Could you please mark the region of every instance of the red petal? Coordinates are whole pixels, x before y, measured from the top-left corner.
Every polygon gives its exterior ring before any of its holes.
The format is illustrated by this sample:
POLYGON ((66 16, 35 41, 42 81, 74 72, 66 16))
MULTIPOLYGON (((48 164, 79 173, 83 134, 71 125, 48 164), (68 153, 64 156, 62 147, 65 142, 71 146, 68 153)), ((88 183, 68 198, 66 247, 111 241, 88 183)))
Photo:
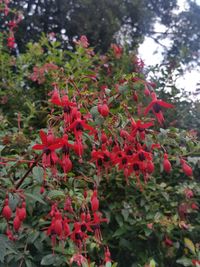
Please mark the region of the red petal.
POLYGON ((52 99, 51 102, 56 105, 59 106, 63 106, 62 102, 58 99, 52 99))
POLYGON ((53 144, 47 147, 51 150, 55 150, 60 148, 64 145, 61 143, 55 143, 57 144, 53 144))
POLYGON ((32 149, 37 150, 42 150, 46 147, 45 146, 41 144, 37 144, 33 146, 32 149))
POLYGON ((143 129, 148 128, 154 125, 154 123, 153 122, 149 122, 149 123, 140 124, 140 128, 145 128, 143 129))
POLYGON ((155 101, 152 101, 147 107, 144 112, 145 117, 149 111, 150 111, 152 107, 155 103, 155 101))
POLYGON ((161 106, 165 107, 166 108, 174 108, 174 105, 168 103, 161 100, 158 100, 157 103, 161 106))
POLYGON ((40 130, 40 137, 42 141, 42 144, 45 144, 46 146, 47 142, 47 134, 42 130, 40 130))

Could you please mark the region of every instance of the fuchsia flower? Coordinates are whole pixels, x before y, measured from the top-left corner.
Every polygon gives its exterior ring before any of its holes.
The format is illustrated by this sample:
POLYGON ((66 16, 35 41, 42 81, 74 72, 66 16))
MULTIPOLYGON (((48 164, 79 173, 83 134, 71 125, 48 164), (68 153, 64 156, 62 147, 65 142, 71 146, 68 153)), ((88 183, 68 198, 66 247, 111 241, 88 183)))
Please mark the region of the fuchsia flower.
POLYGON ((94 212, 98 211, 99 207, 99 201, 97 197, 97 190, 95 190, 94 189, 93 194, 91 197, 91 207, 93 212, 94 212))
POLYGON ((32 147, 35 150, 42 150, 43 152, 42 160, 44 168, 45 167, 49 167, 53 165, 58 161, 58 157, 56 153, 55 154, 55 150, 61 148, 62 146, 62 142, 61 144, 60 139, 56 139, 50 131, 47 135, 44 131, 40 130, 40 136, 42 143, 43 144, 37 144, 32 147))
POLYGON ((130 135, 134 137, 135 137, 138 132, 139 134, 141 139, 144 140, 145 138, 145 130, 154 125, 154 123, 152 122, 143 123, 141 120, 137 120, 137 123, 132 117, 131 120, 131 133, 130 135))
POLYGON ((69 157, 69 152, 71 147, 72 149, 74 146, 68 142, 68 135, 66 134, 64 134, 62 139, 60 141, 62 145, 62 158, 60 162, 60 164, 62 167, 64 172, 67 173, 72 169, 72 163, 69 157))
POLYGON ((158 122, 162 125, 164 121, 164 119, 161 107, 169 108, 173 108, 175 107, 171 104, 165 102, 161 100, 158 100, 156 95, 153 91, 153 93, 151 93, 152 100, 150 104, 149 104, 145 110, 144 115, 146 116, 149 111, 152 110, 154 114, 158 120, 158 122))
POLYGON ((113 49, 114 54, 117 59, 121 58, 123 52, 123 48, 120 46, 115 44, 111 44, 111 48, 113 49))
POLYGON ((67 123, 71 123, 76 116, 77 111, 76 104, 76 103, 69 101, 69 99, 67 95, 60 97, 59 91, 56 88, 53 92, 51 99, 51 103, 55 104, 55 105, 63 107, 64 117, 65 122, 67 123))
POLYGON ((7 39, 7 44, 8 48, 13 49, 15 46, 15 40, 14 36, 9 36, 7 39))
POLYGON ((168 156, 166 152, 164 155, 163 165, 163 169, 164 167, 165 172, 170 173, 172 169, 170 161, 168 160, 168 156))
POLYGON ((193 266, 200 267, 200 260, 197 260, 193 259, 192 262, 193 266))
POLYGON ((75 44, 80 45, 84 48, 88 48, 89 44, 87 37, 84 35, 82 35, 78 41, 76 39, 74 42, 75 44))
POLYGON ((9 221, 12 215, 12 211, 9 205, 9 201, 7 197, 4 202, 4 206, 2 212, 2 216, 8 221, 9 221))
POLYGON ((79 112, 77 112, 77 117, 73 123, 69 126, 67 130, 72 130, 74 132, 76 140, 81 140, 82 138, 82 134, 84 130, 86 130, 90 131, 90 134, 94 134, 96 131, 93 127, 86 123, 84 119, 81 118, 81 113, 79 112))
POLYGON ((107 100, 103 100, 103 104, 98 104, 98 111, 103 117, 107 117, 109 114, 109 108, 107 104, 107 100))
POLYGON ((72 263, 74 262, 78 263, 76 264, 81 267, 82 266, 84 265, 82 264, 87 265, 88 265, 88 261, 87 260, 82 254, 78 253, 74 255, 73 256, 70 260, 70 266, 72 266, 72 263))
POLYGON ((181 159, 180 161, 182 166, 182 169, 186 176, 187 176, 191 177, 193 174, 192 168, 187 164, 185 160, 181 159))

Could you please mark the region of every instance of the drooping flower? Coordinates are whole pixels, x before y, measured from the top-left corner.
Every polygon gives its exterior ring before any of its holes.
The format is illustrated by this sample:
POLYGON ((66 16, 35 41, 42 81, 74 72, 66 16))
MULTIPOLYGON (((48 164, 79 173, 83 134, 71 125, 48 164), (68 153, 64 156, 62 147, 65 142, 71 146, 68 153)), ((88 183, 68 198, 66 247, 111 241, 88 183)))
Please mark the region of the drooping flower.
POLYGON ((61 98, 59 92, 57 88, 55 88, 52 95, 51 100, 50 98, 51 103, 55 104, 55 105, 63 107, 64 117, 64 119, 67 124, 72 122, 74 116, 74 112, 75 114, 77 111, 76 104, 77 103, 69 101, 69 99, 67 95, 63 95, 61 98))
POLYGON ((163 169, 164 167, 165 172, 170 173, 172 169, 170 161, 168 160, 168 156, 166 152, 164 155, 163 165, 163 169))
POLYGON ((81 117, 81 113, 79 112, 77 112, 77 117, 73 123, 66 129, 68 130, 72 130, 74 133, 76 140, 81 140, 82 138, 82 134, 84 130, 86 130, 90 131, 91 134, 94 134, 96 131, 93 127, 86 123, 85 119, 82 119, 81 117))
POLYGON ((73 148, 73 145, 68 142, 68 135, 66 134, 64 134, 63 137, 60 142, 61 142, 62 146, 62 158, 60 162, 60 163, 62 167, 64 172, 67 173, 72 169, 72 163, 69 157, 69 152, 70 148, 73 148))
POLYGON ((120 46, 115 44, 111 44, 111 47, 113 50, 115 57, 116 58, 118 59, 121 58, 123 52, 123 48, 120 46))
POLYGON ((191 177, 193 174, 192 168, 187 164, 185 160, 181 159, 180 161, 182 166, 182 169, 186 176, 187 176, 191 177))
POLYGON ((175 107, 171 104, 167 103, 162 100, 157 99, 157 97, 155 93, 153 93, 155 92, 151 93, 152 100, 150 104, 147 107, 144 112, 145 117, 149 111, 152 110, 154 114, 158 120, 158 122, 162 125, 164 121, 164 119, 162 111, 162 107, 168 108, 172 108, 175 107))
POLYGON ((4 202, 4 206, 2 211, 2 215, 7 221, 10 220, 10 219, 12 215, 12 211, 9 205, 9 201, 7 197, 4 202))
POLYGON ((32 147, 35 150, 42 150, 43 152, 42 160, 44 168, 45 167, 49 167, 53 165, 58 161, 58 157, 56 153, 55 154, 55 150, 61 148, 62 146, 62 142, 61 144, 60 139, 56 139, 50 131, 47 135, 44 131, 40 130, 40 136, 42 143, 43 144, 37 144, 32 147))
POLYGON ((131 119, 131 131, 130 135, 133 137, 135 137, 138 132, 140 136, 140 137, 142 140, 145 139, 145 130, 154 125, 153 122, 148 122, 144 123, 140 120, 135 121, 132 117, 131 119))
POLYGON ((104 100, 102 104, 98 104, 98 111, 103 117, 107 117, 109 114, 109 108, 107 104, 107 100, 104 100))
POLYGON ((96 188, 93 192, 92 196, 91 197, 91 207, 93 212, 94 212, 98 211, 99 207, 99 201, 97 195, 98 194, 96 188))
POLYGON ((20 227, 21 227, 22 222, 19 217, 20 216, 16 215, 13 221, 13 226, 15 231, 18 232, 20 227))

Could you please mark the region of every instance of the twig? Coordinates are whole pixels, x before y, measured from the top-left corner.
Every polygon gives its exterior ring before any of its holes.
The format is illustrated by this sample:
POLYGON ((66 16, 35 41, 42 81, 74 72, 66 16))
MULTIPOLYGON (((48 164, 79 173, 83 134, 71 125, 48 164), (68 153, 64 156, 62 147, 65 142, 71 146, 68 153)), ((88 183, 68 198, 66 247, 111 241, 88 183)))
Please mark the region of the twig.
POLYGON ((24 181, 28 175, 37 164, 41 158, 43 154, 43 153, 37 157, 35 161, 27 171, 24 175, 19 181, 16 185, 16 189, 18 189, 24 181))

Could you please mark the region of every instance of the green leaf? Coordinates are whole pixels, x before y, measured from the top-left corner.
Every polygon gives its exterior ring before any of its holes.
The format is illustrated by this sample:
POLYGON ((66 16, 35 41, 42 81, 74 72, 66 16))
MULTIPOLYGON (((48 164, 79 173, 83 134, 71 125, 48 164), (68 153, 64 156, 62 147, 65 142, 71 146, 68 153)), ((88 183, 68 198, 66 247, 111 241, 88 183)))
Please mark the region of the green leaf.
POLYGON ((156 263, 153 258, 150 262, 150 267, 156 267, 156 263))
POLYGON ((4 258, 6 255, 6 242, 4 238, 2 237, 4 236, 0 236, 0 262, 4 263, 2 262, 4 262, 4 258))
POLYGON ((43 181, 43 179, 44 171, 42 167, 34 167, 33 170, 33 177, 38 183, 42 183, 43 181))
POLYGON ((186 247, 194 254, 196 254, 195 247, 193 243, 190 239, 186 238, 184 238, 184 242, 185 246, 186 247))
POLYGON ((25 196, 28 198, 30 198, 41 203, 42 204, 47 205, 39 195, 34 195, 30 193, 25 193, 25 196))
POLYGON ((57 190, 53 190, 49 192, 48 197, 48 198, 53 199, 59 199, 67 197, 66 196, 64 192, 62 191, 57 190))
POLYGON ((41 261, 41 265, 46 265, 44 266, 48 265, 51 265, 55 263, 56 257, 55 255, 51 254, 44 256, 41 261))
POLYGON ((183 257, 179 259, 176 261, 176 263, 181 264, 183 264, 181 265, 188 267, 186 266, 191 266, 191 259, 185 258, 187 257, 183 257))
POLYGON ((111 267, 112 266, 111 262, 107 262, 105 266, 106 267, 111 267))
POLYGON ((5 256, 6 256, 8 251, 13 252, 11 253, 17 254, 17 253, 14 248, 10 240, 8 240, 7 236, 6 236, 2 234, 1 236, 0 234, 0 262, 2 262, 3 264, 4 260, 5 256))
POLYGON ((121 213, 122 213, 123 216, 125 221, 127 221, 127 220, 129 216, 129 210, 127 209, 123 209, 121 213))
POLYGON ((28 260, 25 260, 26 267, 32 267, 33 266, 31 260, 27 259, 28 260))

